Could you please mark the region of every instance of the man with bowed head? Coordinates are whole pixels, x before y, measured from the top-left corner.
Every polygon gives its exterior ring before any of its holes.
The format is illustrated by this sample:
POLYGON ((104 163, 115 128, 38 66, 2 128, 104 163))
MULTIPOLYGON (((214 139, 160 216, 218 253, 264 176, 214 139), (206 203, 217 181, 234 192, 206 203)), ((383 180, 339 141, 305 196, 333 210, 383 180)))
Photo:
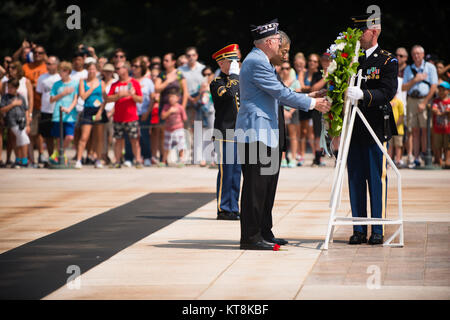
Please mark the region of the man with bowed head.
POLYGON ((272 189, 273 181, 279 166, 279 138, 278 117, 279 103, 306 111, 314 109, 327 113, 330 109, 330 103, 323 98, 316 98, 317 93, 303 94, 297 93, 286 87, 278 80, 270 59, 278 55, 281 42, 281 38, 278 32, 278 23, 276 19, 268 23, 258 26, 250 26, 255 46, 245 59, 240 72, 240 107, 236 123, 236 136, 243 176, 243 184, 241 200, 241 236, 240 245, 241 249, 256 250, 273 250, 275 245, 287 244, 287 240, 276 238, 272 232, 271 202, 268 196, 272 189))

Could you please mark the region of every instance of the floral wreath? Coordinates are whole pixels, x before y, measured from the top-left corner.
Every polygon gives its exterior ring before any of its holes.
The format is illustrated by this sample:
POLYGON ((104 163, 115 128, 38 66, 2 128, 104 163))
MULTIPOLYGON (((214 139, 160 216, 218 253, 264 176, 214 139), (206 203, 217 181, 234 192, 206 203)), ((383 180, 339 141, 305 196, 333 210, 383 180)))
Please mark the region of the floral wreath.
POLYGON ((335 137, 340 136, 343 124, 342 113, 345 97, 345 93, 349 85, 349 80, 357 71, 359 64, 356 56, 358 53, 358 57, 363 54, 359 48, 359 40, 362 34, 362 30, 348 28, 347 31, 341 32, 337 38, 327 51, 330 56, 331 62, 327 70, 327 74, 326 79, 328 83, 327 98, 331 103, 331 109, 328 113, 324 114, 325 128, 330 137, 335 137))

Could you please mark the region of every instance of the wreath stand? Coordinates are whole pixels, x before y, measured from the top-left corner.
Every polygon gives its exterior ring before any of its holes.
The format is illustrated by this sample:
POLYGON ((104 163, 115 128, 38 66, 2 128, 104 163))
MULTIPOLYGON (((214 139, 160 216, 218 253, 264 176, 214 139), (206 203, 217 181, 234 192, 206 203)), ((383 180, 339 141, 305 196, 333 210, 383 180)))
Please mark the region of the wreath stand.
MULTIPOLYGON (((334 172, 330 203, 329 205, 331 209, 324 249, 328 251, 328 244, 333 241, 334 226, 351 225, 397 225, 399 226, 392 236, 387 239, 382 246, 394 246, 403 247, 404 243, 403 224, 402 198, 401 177, 400 172, 379 140, 370 125, 357 105, 352 105, 351 116, 349 117, 350 98, 345 101, 343 125, 338 155, 336 163, 336 167, 334 172), (341 196, 343 184, 343 178, 346 167, 349 148, 356 115, 360 117, 366 127, 391 166, 394 170, 397 177, 398 199, 398 219, 350 217, 337 217, 336 212, 340 205, 341 201, 341 196), (400 241, 396 243, 391 242, 398 236, 400 241)), ((359 87, 363 78, 361 68, 356 76, 352 75, 349 86, 354 86, 355 78, 357 77, 357 87, 359 87)))

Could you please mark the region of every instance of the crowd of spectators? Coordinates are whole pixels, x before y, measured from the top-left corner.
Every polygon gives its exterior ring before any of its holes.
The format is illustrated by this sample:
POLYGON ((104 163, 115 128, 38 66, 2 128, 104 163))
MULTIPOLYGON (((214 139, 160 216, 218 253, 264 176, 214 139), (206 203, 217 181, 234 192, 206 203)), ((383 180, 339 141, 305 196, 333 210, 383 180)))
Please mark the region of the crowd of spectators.
MULTIPOLYGON (((43 46, 24 41, 19 49, 11 56, 5 56, 0 71, 0 167, 16 168, 31 167, 44 167, 64 161, 67 165, 71 160, 79 170, 87 164, 100 168, 107 166, 115 168, 128 167, 169 166, 168 152, 174 149, 175 160, 180 168, 193 161, 191 154, 194 121, 201 121, 203 128, 213 128, 214 108, 208 87, 218 70, 200 62, 197 49, 189 46, 180 57, 169 51, 161 57, 142 55, 131 59, 122 48, 116 49, 112 57, 97 56, 94 48, 79 45, 70 59, 48 54, 43 46), (72 148, 76 155, 69 160, 66 153, 60 154, 60 142, 66 150, 72 148), (60 130, 60 117, 62 117, 62 137, 60 130)), ((408 50, 399 47, 395 53, 399 62, 399 87, 397 95, 391 103, 397 123, 399 135, 390 140, 390 151, 398 167, 414 168, 423 165, 427 144, 427 105, 432 112, 432 142, 434 163, 446 168, 450 167, 449 137, 450 133, 450 115, 449 86, 450 66, 432 56, 425 57, 425 50, 418 45, 411 48, 412 62, 408 62, 408 50)), ((289 147, 287 154, 283 155, 281 166, 291 168, 304 165, 325 166, 319 141, 322 128, 322 115, 315 110, 306 112, 284 107, 289 147), (312 163, 305 164, 305 155, 308 151, 314 155, 312 163)), ((326 88, 324 77, 330 62, 327 52, 321 55, 313 53, 306 56, 300 52, 276 68, 282 82, 293 90, 306 93, 326 88)), ((200 166, 215 165, 214 154, 200 160, 200 166)))

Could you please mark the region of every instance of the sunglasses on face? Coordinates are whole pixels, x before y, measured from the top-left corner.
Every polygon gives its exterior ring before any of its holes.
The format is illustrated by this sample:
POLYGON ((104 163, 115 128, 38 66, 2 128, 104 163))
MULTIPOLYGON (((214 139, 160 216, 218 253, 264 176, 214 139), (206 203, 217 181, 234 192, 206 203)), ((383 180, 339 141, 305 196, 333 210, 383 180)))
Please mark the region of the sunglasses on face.
POLYGON ((290 70, 290 68, 288 67, 282 67, 281 70, 290 70))

